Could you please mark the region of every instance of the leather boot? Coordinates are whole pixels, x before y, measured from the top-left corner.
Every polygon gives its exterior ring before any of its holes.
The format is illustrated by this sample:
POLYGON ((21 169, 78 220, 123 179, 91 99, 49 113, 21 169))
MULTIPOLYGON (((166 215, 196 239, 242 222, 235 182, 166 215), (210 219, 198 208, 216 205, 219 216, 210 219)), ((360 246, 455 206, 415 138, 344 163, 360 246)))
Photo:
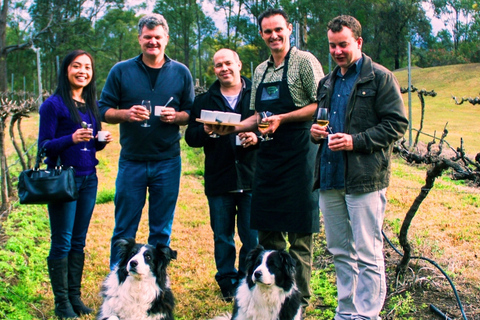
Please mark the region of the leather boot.
POLYGON ((66 257, 59 260, 47 260, 49 275, 54 295, 55 307, 55 315, 62 319, 66 319, 77 318, 78 316, 74 311, 68 297, 68 258, 66 257))
POLYGON ((85 314, 89 314, 93 312, 93 310, 89 308, 82 302, 81 298, 81 283, 84 265, 84 260, 85 256, 84 253, 74 253, 70 252, 68 259, 68 296, 73 309, 77 314, 81 315, 85 314))

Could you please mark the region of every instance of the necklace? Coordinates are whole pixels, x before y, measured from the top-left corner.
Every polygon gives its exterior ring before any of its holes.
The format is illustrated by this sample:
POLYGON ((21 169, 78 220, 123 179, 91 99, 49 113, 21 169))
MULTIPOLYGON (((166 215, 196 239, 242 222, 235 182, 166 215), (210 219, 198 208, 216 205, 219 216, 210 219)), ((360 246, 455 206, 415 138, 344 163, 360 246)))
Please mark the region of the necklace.
POLYGON ((77 108, 81 108, 86 106, 86 103, 75 100, 73 100, 75 105, 77 108))

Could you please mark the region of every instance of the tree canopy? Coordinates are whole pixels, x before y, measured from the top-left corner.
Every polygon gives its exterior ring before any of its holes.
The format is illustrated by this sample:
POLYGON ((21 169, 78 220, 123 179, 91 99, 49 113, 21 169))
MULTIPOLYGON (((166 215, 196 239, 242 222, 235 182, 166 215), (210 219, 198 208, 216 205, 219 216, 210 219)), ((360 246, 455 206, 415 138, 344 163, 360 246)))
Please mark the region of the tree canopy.
MULTIPOLYGON (((480 23, 478 5, 475 0, 380 0, 346 1, 326 0, 321 2, 308 0, 158 0, 154 3, 153 11, 164 15, 168 22, 170 39, 166 52, 170 57, 184 63, 201 85, 209 86, 215 79, 212 66, 212 54, 220 48, 225 47, 237 50, 243 63, 243 75, 250 77, 253 68, 268 57, 269 52, 258 33, 257 16, 268 7, 281 7, 287 12, 294 27, 292 43, 313 53, 320 61, 328 73, 328 45, 326 35, 326 26, 329 20, 340 14, 354 15, 362 23, 364 43, 363 51, 376 61, 391 69, 403 68, 407 62, 407 48, 409 41, 413 46, 413 63, 423 67, 446 64, 474 62, 480 62, 480 23), (445 22, 445 28, 435 35, 426 12, 426 7, 445 22), (214 7, 214 15, 207 15, 207 6, 214 7), (225 26, 219 30, 215 23, 225 26)), ((115 63, 139 55, 137 22, 140 16, 147 11, 147 5, 129 6, 122 0, 73 0, 69 1, 53 0, 3 0, 0 15, 0 91, 15 90, 33 91, 38 87, 35 51, 29 50, 33 47, 41 49, 42 87, 50 92, 55 88, 58 64, 68 51, 80 48, 91 52, 95 59, 98 87, 101 90, 110 69, 115 63)))

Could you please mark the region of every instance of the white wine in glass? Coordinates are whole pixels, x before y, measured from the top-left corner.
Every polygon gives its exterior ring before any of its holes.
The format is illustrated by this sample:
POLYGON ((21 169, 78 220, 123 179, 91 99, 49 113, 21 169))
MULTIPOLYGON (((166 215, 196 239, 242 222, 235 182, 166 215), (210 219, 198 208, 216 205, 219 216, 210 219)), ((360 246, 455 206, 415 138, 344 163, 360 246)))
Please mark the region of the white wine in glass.
MULTIPOLYGON (((92 124, 88 124, 84 121, 82 121, 81 124, 82 128, 86 129, 90 129, 92 128, 92 124)), ((89 151, 89 149, 87 147, 87 142, 84 142, 84 147, 81 149, 79 150, 84 151, 89 151)))
POLYGON ((263 141, 268 141, 273 139, 273 138, 268 136, 268 133, 264 133, 263 134, 262 129, 266 129, 270 126, 270 122, 266 120, 265 119, 273 115, 274 114, 268 111, 262 111, 264 112, 259 112, 257 118, 257 125, 259 130, 262 134, 261 139, 263 141))
MULTIPOLYGON (((317 124, 323 127, 328 127, 329 122, 329 118, 328 109, 326 108, 319 108, 317 112, 316 120, 317 124)), ((322 139, 325 139, 325 137, 322 137, 322 139)))
MULTIPOLYGON (((151 104, 149 100, 143 100, 142 102, 142 106, 147 110, 150 115, 152 110, 151 108, 151 104)), ((148 125, 148 120, 144 120, 146 121, 140 126, 145 127, 150 127, 149 123, 148 125)))

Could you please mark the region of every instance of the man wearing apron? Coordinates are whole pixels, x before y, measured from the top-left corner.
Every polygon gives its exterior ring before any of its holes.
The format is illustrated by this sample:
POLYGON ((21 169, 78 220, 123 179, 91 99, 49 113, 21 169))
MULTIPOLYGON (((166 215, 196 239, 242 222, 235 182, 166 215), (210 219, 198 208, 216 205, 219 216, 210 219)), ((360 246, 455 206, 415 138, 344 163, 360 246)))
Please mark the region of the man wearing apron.
MULTIPOLYGON (((313 191, 313 172, 317 146, 310 142, 309 128, 312 122, 312 116, 316 108, 316 92, 319 81, 323 76, 323 70, 318 60, 311 54, 290 46, 289 39, 293 27, 288 21, 288 16, 281 9, 269 9, 259 16, 260 34, 271 51, 271 57, 256 68, 252 89, 251 108, 256 110, 256 114, 244 121, 243 126, 234 128, 238 131, 251 131, 257 129, 256 116, 258 112, 267 111, 274 113, 267 120, 270 124, 266 131, 274 139, 260 142, 252 193, 251 227, 259 231, 259 243, 267 249, 286 249, 288 240, 290 245, 289 252, 296 261, 296 277, 297 285, 303 296, 302 305, 307 306, 310 296, 310 280, 312 264, 313 233, 319 231, 318 193, 313 191)), ((228 127, 215 128, 217 133, 224 134, 229 131, 228 127)))

